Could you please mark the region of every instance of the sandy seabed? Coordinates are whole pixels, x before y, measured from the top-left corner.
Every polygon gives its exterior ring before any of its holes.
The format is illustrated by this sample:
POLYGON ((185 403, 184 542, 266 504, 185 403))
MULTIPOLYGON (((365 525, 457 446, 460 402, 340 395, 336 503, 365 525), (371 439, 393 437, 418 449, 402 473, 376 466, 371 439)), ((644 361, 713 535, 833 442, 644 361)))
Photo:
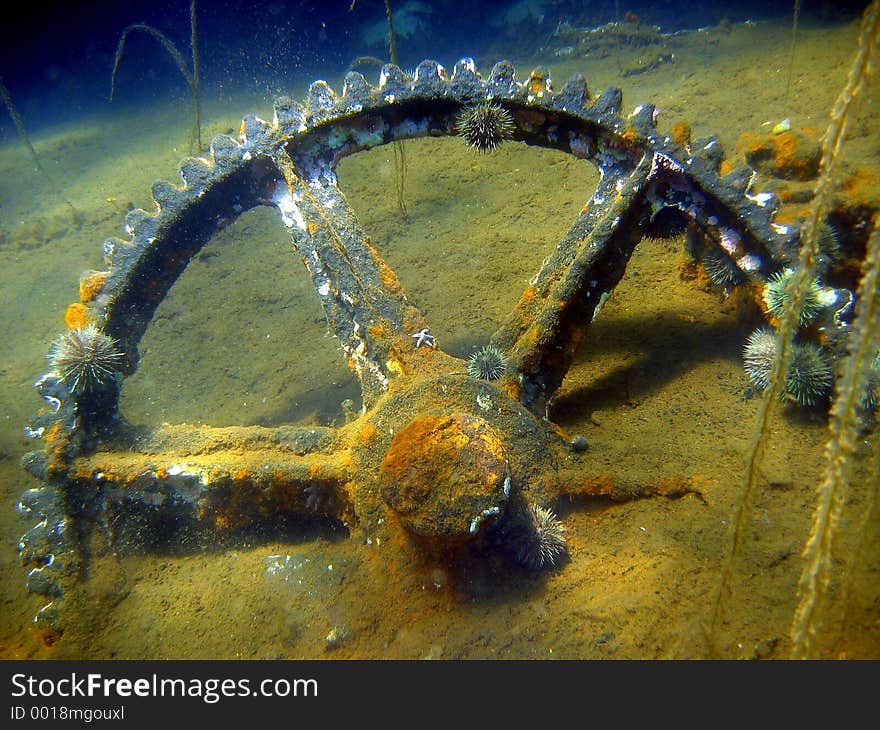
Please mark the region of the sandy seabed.
MULTIPOLYGON (((171 101, 143 110, 116 110, 42 133, 33 140, 43 162, 85 220, 77 227, 13 139, 0 149, 0 267, 4 353, 0 377, 0 656, 11 658, 563 658, 786 657, 803 562, 801 556, 823 471, 828 419, 823 409, 776 408, 761 478, 744 523, 745 540, 733 566, 722 622, 711 646, 706 631, 742 488, 759 399, 749 399, 739 353, 758 320, 728 298, 681 279, 682 241, 643 240, 562 386, 550 416, 570 434, 583 434, 589 443, 588 476, 635 482, 688 481, 698 493, 617 503, 595 500, 556 505, 567 530, 569 557, 559 568, 535 575, 497 556, 463 559, 455 565, 428 564, 398 546, 366 546, 325 525, 311 523, 285 535, 249 535, 218 546, 149 550, 121 556, 118 582, 86 586, 69 600, 63 637, 53 643, 31 621, 41 601, 26 592, 15 546, 30 522, 14 510, 21 492, 33 483, 18 463, 32 445, 22 427, 41 403, 31 384, 45 369, 45 355, 84 271, 103 268, 101 241, 121 232, 126 207, 149 207, 152 180, 170 178, 186 151, 190 123, 185 106, 171 101)), ((215 237, 193 261, 160 308, 141 345, 142 364, 123 387, 122 412, 135 423, 328 424, 342 419, 342 401, 360 397, 335 338, 328 335, 312 286, 273 210, 250 211, 215 237)), ((339 184, 445 350, 465 357, 497 328, 594 189, 598 175, 587 162, 509 142, 493 155, 475 156, 458 139, 407 142, 407 221, 397 211, 392 150, 382 147, 340 163, 339 184)), ((604 58, 512 58, 522 76, 539 63, 548 66, 557 85, 579 71, 594 92, 620 85, 626 110, 648 101, 659 108, 661 131, 685 120, 699 137, 714 133, 732 157, 741 132, 764 132, 786 116, 794 126, 823 130, 854 53, 857 24, 801 30, 790 102, 784 102, 790 26, 757 23, 694 35, 676 48, 674 61, 642 74, 620 77, 640 51, 626 48, 604 58)), ((833 599, 824 609, 816 647, 823 658, 880 658, 880 541, 873 539, 850 566, 837 560, 833 599)), ((878 78, 865 91, 842 156, 848 164, 880 169, 878 78)), ((860 441, 854 463, 856 477, 834 554, 851 555, 865 511, 866 456, 876 447, 877 431, 860 441)), ((269 118, 271 100, 244 97, 219 105, 205 98, 205 137, 234 131, 248 111, 269 118)), ((879 534, 875 513, 866 534, 879 534)))

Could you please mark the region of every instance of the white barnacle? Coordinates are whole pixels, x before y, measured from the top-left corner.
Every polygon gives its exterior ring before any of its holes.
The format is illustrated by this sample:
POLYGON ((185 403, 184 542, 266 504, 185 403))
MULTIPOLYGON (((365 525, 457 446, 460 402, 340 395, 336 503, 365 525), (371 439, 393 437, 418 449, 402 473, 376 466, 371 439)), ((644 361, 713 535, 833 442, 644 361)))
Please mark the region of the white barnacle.
POLYGON ((295 225, 301 230, 306 231, 306 224, 302 214, 286 184, 282 181, 279 181, 273 194, 272 201, 277 207, 281 215, 283 223, 286 227, 291 228, 295 225))
POLYGON ((761 207, 765 207, 773 200, 775 196, 771 193, 761 193, 754 195, 746 195, 746 197, 761 207))
POLYGON ((737 262, 737 264, 741 270, 748 272, 757 270, 761 267, 761 262, 758 256, 752 254, 748 254, 741 257, 737 262))
POLYGON ((478 406, 482 411, 488 412, 492 405, 492 401, 491 396, 483 393, 477 394, 476 401, 478 406))
POLYGON ((721 246, 726 252, 732 256, 736 253, 738 247, 741 241, 741 238, 735 230, 728 228, 722 228, 720 235, 720 242, 721 246))

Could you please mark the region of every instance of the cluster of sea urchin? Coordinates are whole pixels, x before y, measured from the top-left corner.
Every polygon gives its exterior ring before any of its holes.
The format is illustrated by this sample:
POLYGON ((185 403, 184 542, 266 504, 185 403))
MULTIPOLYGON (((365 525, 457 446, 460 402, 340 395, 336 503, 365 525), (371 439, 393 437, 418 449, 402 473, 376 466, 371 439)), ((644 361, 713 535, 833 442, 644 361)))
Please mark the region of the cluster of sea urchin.
POLYGON ((556 516, 552 510, 535 504, 524 509, 511 518, 504 532, 507 544, 517 562, 529 569, 534 570, 556 566, 568 550, 565 538, 566 527, 556 516))
MULTIPOLYGON (((811 343, 793 342, 791 360, 787 370, 782 397, 805 406, 813 405, 830 392, 833 381, 832 369, 824 350, 820 347, 811 343)), ((760 392, 770 386, 770 373, 777 354, 775 333, 768 329, 760 328, 748 337, 743 354, 745 371, 753 387, 760 392)))
POLYGON ((508 365, 505 355, 501 350, 490 343, 472 354, 468 360, 467 373, 472 377, 484 380, 498 380, 505 375, 508 365))
POLYGON ((505 109, 496 103, 488 102, 481 102, 463 108, 456 118, 456 126, 458 133, 470 148, 483 152, 493 151, 505 140, 511 138, 516 128, 512 115, 505 109))
POLYGON ((53 342, 49 354, 51 370, 58 375, 72 393, 81 394, 98 389, 108 384, 120 367, 120 361, 123 356, 115 339, 103 333, 93 323, 80 328, 72 329, 61 335, 53 342))

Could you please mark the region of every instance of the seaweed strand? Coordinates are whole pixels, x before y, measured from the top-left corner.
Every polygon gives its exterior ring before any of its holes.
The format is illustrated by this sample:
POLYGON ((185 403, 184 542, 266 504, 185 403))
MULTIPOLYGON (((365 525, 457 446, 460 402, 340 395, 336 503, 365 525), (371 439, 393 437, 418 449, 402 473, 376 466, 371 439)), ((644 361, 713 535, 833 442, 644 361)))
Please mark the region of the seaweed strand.
POLYGON ((1 76, 0 78, 0 94, 14 124, 21 141, 27 150, 38 172, 44 177, 53 193, 59 197, 66 205, 70 211, 74 224, 79 225, 81 219, 79 213, 69 200, 65 197, 41 163, 26 131, 23 121, 1 76))
POLYGON ((169 38, 153 26, 143 23, 132 24, 123 29, 117 47, 111 77, 111 87, 109 101, 112 102, 115 92, 116 75, 123 55, 126 40, 129 34, 134 31, 142 31, 156 39, 171 56, 190 89, 194 102, 194 125, 190 141, 191 153, 194 141, 197 145, 197 150, 201 150, 200 115, 200 104, 198 84, 199 80, 196 21, 196 0, 191 0, 190 10, 193 71, 188 68, 186 61, 180 52, 169 38))
POLYGON ((794 0, 792 23, 791 40, 789 58, 789 65, 785 93, 785 102, 788 103, 793 73, 796 46, 798 23, 800 8, 800 0, 794 0))
MULTIPOLYGON (((407 171, 405 149, 403 141, 397 141, 393 143, 394 162, 396 174, 396 191, 398 207, 402 215, 406 217, 408 213, 405 198, 405 187, 407 171)), ((391 62, 398 65, 397 41, 393 21, 393 15, 390 0, 384 0, 385 8, 389 31, 389 50, 391 62)))
MULTIPOLYGON (((855 450, 859 422, 856 410, 868 379, 868 371, 874 350, 874 336, 880 316, 880 215, 873 220, 874 229, 869 239, 863 274, 858 290, 858 313, 852 326, 850 352, 844 361, 829 424, 830 437, 826 447, 825 478, 819 489, 811 530, 802 553, 806 561, 799 584, 799 603, 795 611, 791 629, 792 658, 808 658, 812 657, 819 607, 826 597, 831 574, 831 550, 834 536, 846 498, 850 479, 850 458, 855 450)), ((869 501, 873 499, 876 483, 869 493, 869 501)))
POLYGON ((732 543, 723 563, 718 586, 713 600, 710 636, 713 640, 723 617, 725 599, 727 595, 733 566, 743 541, 745 520, 752 494, 758 479, 758 469, 763 457, 769 432, 769 425, 772 406, 780 397, 791 358, 793 338, 798 328, 799 316, 812 281, 819 249, 818 231, 838 155, 841 149, 852 103, 864 84, 875 47, 880 19, 880 0, 874 0, 864 13, 860 37, 860 49, 853 64, 849 77, 832 110, 830 123, 823 140, 822 169, 809 212, 802 228, 798 265, 792 278, 792 293, 788 305, 780 316, 776 340, 776 356, 769 375, 770 383, 764 394, 750 446, 750 454, 746 478, 734 520, 732 543))
POLYGON ((199 86, 199 63, 197 29, 197 23, 196 0, 191 0, 190 7, 191 33, 191 47, 193 68, 192 73, 192 87, 194 99, 194 112, 195 116, 193 134, 196 140, 196 150, 202 150, 200 117, 201 117, 199 86))

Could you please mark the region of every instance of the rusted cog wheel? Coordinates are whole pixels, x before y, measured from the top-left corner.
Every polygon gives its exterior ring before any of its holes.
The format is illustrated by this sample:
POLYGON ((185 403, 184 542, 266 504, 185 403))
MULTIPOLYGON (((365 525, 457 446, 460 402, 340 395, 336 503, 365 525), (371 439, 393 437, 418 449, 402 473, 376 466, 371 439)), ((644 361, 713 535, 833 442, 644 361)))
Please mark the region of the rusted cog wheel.
MULTIPOLYGON (((180 167, 181 185, 160 181, 153 186, 154 210, 133 210, 126 218, 127 239, 104 241, 107 270, 91 280, 79 312, 101 338, 116 377, 98 377, 89 389, 80 388, 59 367, 41 378, 36 387, 52 407, 28 427, 45 447, 26 456, 25 465, 42 483, 22 496, 21 508, 39 519, 20 542, 31 590, 57 600, 81 573, 84 536, 99 534, 121 514, 135 510, 223 529, 280 514, 321 508, 367 538, 389 528, 389 509, 408 530, 427 539, 464 541, 490 525, 512 502, 546 504, 565 491, 590 489, 568 483, 560 466, 577 457, 546 419, 546 407, 564 377, 587 330, 622 275, 635 245, 664 210, 685 217, 713 252, 748 280, 764 278, 780 267, 797 232, 773 224, 775 200, 745 195, 751 171, 738 169, 722 180, 716 173, 722 150, 712 138, 682 148, 656 131, 654 107, 641 105, 627 118, 620 118, 621 93, 613 88, 594 99, 582 77, 575 76, 557 93, 547 73, 539 70, 520 82, 508 62, 500 62, 484 80, 465 58, 449 73, 435 61, 422 61, 411 78, 394 66, 385 66, 375 88, 359 74, 349 73, 340 96, 318 80, 302 105, 280 98, 271 122, 247 116, 238 139, 216 136, 207 158, 187 158, 180 167), (461 115, 495 115, 496 141, 510 139, 562 151, 597 165, 602 181, 570 229, 538 271, 492 342, 505 363, 496 381, 474 377, 463 361, 444 353, 431 336, 429 322, 407 298, 400 282, 370 243, 336 182, 335 167, 342 157, 383 144, 424 136, 455 136, 478 123, 461 115), (257 205, 274 205, 312 279, 330 327, 359 378, 364 406, 362 415, 342 428, 202 428, 166 425, 134 441, 117 414, 120 379, 138 368, 138 345, 158 305, 190 261, 219 228, 257 205)), ((40 618, 57 619, 57 603, 48 604, 40 618)))

